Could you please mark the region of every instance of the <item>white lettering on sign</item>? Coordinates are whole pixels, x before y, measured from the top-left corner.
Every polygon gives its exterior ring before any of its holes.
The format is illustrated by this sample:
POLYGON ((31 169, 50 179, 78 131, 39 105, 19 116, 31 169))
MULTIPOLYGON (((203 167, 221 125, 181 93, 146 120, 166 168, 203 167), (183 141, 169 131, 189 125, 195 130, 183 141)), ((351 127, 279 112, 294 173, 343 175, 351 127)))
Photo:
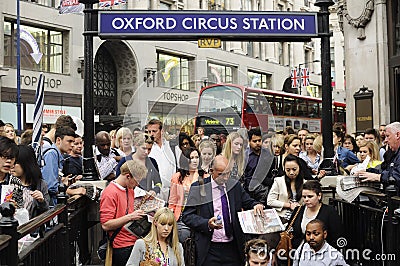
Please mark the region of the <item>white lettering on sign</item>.
POLYGON ((299 29, 304 30, 305 28, 305 23, 304 19, 298 20, 300 19, 295 19, 291 20, 286 18, 282 20, 278 18, 266 18, 268 19, 262 18, 263 19, 257 18, 244 18, 243 20, 243 24, 244 24, 242 28, 247 30, 252 29, 262 30, 263 29, 268 30, 272 30, 276 29, 281 30, 281 29, 288 30, 297 30, 299 29))
POLYGON ((190 95, 185 94, 175 93, 168 92, 164 92, 163 95, 164 100, 173 101, 180 101, 182 102, 188 100, 189 96, 190 95))
POLYGON ((174 29, 176 26, 176 20, 173 18, 166 18, 164 21, 164 18, 152 18, 148 17, 143 19, 144 18, 138 17, 140 18, 135 18, 133 17, 129 18, 123 17, 125 18, 114 18, 112 21, 112 27, 117 30, 125 29, 123 30, 129 29, 133 30, 143 28, 147 30, 158 29, 174 29))
POLYGON ((238 25, 236 20, 238 19, 234 18, 207 18, 209 19, 203 18, 191 18, 189 17, 182 20, 182 26, 184 29, 191 30, 200 30, 204 29, 205 30, 209 29, 213 30, 222 29, 224 30, 229 28, 233 30, 237 29, 238 25))
MULTIPOLYGON (((38 78, 34 76, 27 76, 21 75, 21 82, 23 82, 23 84, 27 86, 31 86, 35 87, 37 86, 38 78)), ((57 79, 46 78, 44 81, 44 86, 52 88, 60 88, 58 87, 62 84, 61 80, 57 79)))
MULTIPOLYGON (((177 26, 177 22, 175 18, 169 17, 164 18, 160 17, 152 18, 154 17, 117 17, 112 20, 112 27, 116 30, 143 30, 141 29, 150 30, 174 30, 177 26)), ((283 30, 287 31, 296 30, 305 30, 305 20, 296 18, 292 19, 286 18, 252 18, 244 17, 241 21, 241 28, 245 30, 283 30)), ((226 17, 212 17, 208 18, 202 17, 185 17, 180 23, 182 28, 186 30, 225 30, 227 29, 234 30, 238 29, 239 24, 237 18, 233 17, 230 18, 226 17)))

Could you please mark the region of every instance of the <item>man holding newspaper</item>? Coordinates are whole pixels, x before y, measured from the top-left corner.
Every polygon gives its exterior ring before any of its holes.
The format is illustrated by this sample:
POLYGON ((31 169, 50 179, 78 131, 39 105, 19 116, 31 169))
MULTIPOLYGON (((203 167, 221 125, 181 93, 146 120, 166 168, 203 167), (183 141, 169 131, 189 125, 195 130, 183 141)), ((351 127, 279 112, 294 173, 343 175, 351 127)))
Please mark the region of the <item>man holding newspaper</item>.
POLYGON ((386 184, 394 182, 398 189, 400 189, 400 155, 399 151, 400 145, 400 122, 394 122, 386 126, 386 136, 385 140, 394 154, 391 158, 390 162, 385 165, 389 166, 386 168, 382 168, 380 172, 376 169, 371 168, 366 171, 360 171, 356 173, 360 178, 364 182, 371 181, 380 182, 386 184))
POLYGON ((191 187, 183 214, 183 222, 188 226, 195 231, 195 235, 197 258, 197 265, 205 265, 210 266, 227 264, 240 266, 244 264, 244 253, 243 248, 245 240, 244 235, 240 225, 237 213, 244 209, 246 210, 253 209, 256 215, 264 215, 263 210, 264 206, 250 197, 236 180, 229 179, 230 173, 228 166, 228 160, 219 154, 214 160, 211 165, 211 177, 205 178, 203 185, 196 181, 191 187))

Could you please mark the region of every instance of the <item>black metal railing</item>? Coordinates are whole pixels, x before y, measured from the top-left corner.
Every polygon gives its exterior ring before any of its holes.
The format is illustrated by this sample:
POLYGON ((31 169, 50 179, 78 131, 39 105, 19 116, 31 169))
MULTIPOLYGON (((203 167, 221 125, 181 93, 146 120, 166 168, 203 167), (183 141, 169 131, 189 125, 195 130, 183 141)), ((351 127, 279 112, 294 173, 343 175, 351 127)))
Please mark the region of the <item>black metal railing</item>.
POLYGON ((67 200, 66 196, 62 195, 58 197, 58 204, 53 208, 34 218, 27 223, 19 226, 17 221, 5 211, 1 210, 3 218, 0 221, 0 265, 8 265, 12 266, 21 265, 78 265, 79 263, 86 264, 90 262, 91 253, 88 247, 88 235, 89 227, 94 223, 88 223, 87 215, 90 199, 84 196, 73 197, 67 200), (39 238, 32 242, 19 252, 19 246, 18 241, 33 233, 39 234, 39 238), (79 253, 79 258, 75 255, 79 253))
POLYGON ((331 203, 335 206, 341 218, 344 230, 344 237, 338 244, 346 260, 349 264, 362 265, 398 265, 397 261, 400 257, 400 234, 400 226, 398 222, 398 217, 393 211, 400 206, 400 199, 397 197, 391 197, 390 194, 376 193, 363 193, 361 195, 369 199, 366 201, 355 201, 350 203, 338 198, 331 199, 331 203))

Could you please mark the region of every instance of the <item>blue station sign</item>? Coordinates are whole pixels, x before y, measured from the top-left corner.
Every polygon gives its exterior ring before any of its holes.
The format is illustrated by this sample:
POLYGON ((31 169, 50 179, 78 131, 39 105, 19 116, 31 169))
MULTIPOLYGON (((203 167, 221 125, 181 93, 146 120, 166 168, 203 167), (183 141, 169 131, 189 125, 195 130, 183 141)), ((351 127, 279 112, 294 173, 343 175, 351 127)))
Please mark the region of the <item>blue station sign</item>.
POLYGON ((131 11, 99 11, 99 20, 98 35, 102 38, 148 39, 175 40, 178 36, 180 40, 195 40, 199 38, 210 37, 217 37, 223 39, 240 40, 238 39, 291 38, 296 38, 298 39, 316 37, 318 35, 317 18, 317 13, 305 12, 239 12, 235 11, 223 12, 179 11, 174 12, 168 11, 141 11, 133 10, 131 11))

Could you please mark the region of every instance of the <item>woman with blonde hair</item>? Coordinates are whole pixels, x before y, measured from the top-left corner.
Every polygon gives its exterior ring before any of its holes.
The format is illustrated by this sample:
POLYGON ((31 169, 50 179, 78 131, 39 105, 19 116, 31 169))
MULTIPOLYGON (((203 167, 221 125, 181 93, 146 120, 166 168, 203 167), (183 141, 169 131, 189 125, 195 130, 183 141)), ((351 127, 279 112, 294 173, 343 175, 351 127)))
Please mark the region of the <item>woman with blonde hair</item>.
POLYGON ((117 130, 113 129, 115 130, 111 130, 109 133, 111 140, 111 148, 116 148, 115 144, 116 134, 117 130))
POLYGON ((133 145, 133 135, 130 129, 126 127, 122 127, 116 132, 115 141, 115 145, 119 154, 122 156, 126 156, 130 154, 135 151, 135 149, 133 145))
POLYGON ((145 238, 137 240, 126 265, 135 266, 139 266, 141 262, 147 261, 149 263, 145 265, 177 266, 183 266, 185 265, 183 253, 183 248, 178 239, 177 225, 173 212, 165 207, 160 209, 155 213, 151 227, 150 233, 145 238))
POLYGON ((122 158, 116 168, 116 176, 119 176, 120 172, 120 167, 128 160, 136 160, 146 167, 148 171, 146 177, 141 180, 139 184, 140 188, 141 188, 147 191, 153 196, 160 193, 160 190, 162 186, 158 165, 155 159, 148 156, 150 152, 154 142, 154 137, 148 134, 143 133, 139 133, 134 139, 135 147, 135 152, 122 158))
POLYGON ((199 149, 199 145, 201 141, 201 136, 198 134, 196 134, 191 137, 191 138, 193 142, 194 143, 196 148, 199 149))
POLYGON ((209 173, 210 167, 210 165, 212 161, 216 155, 216 148, 215 144, 211 140, 205 139, 204 139, 200 142, 199 147, 199 148, 201 159, 201 163, 202 161, 201 168, 206 172, 204 173, 209 173))
POLYGON ((271 137, 270 144, 268 148, 271 152, 271 154, 275 157, 273 163, 274 164, 270 167, 273 167, 273 174, 275 177, 284 175, 283 164, 283 154, 285 153, 284 144, 284 136, 281 134, 275 134, 275 135, 271 137))
POLYGON ((369 168, 374 168, 382 163, 382 161, 380 161, 378 149, 378 145, 373 141, 367 141, 363 140, 365 141, 360 142, 359 151, 359 158, 362 163, 369 155, 370 159, 370 160, 367 166, 367 170, 369 168))
POLYGON ((232 168, 230 178, 237 179, 235 180, 240 180, 244 173, 245 163, 244 140, 242 136, 237 132, 232 132, 227 136, 227 140, 223 148, 222 153, 223 156, 228 159, 231 170, 232 168))
POLYGON ((6 123, 4 126, 3 131, 4 129, 4 136, 12 140, 17 144, 18 144, 18 137, 16 135, 15 130, 13 125, 9 123, 6 123))

